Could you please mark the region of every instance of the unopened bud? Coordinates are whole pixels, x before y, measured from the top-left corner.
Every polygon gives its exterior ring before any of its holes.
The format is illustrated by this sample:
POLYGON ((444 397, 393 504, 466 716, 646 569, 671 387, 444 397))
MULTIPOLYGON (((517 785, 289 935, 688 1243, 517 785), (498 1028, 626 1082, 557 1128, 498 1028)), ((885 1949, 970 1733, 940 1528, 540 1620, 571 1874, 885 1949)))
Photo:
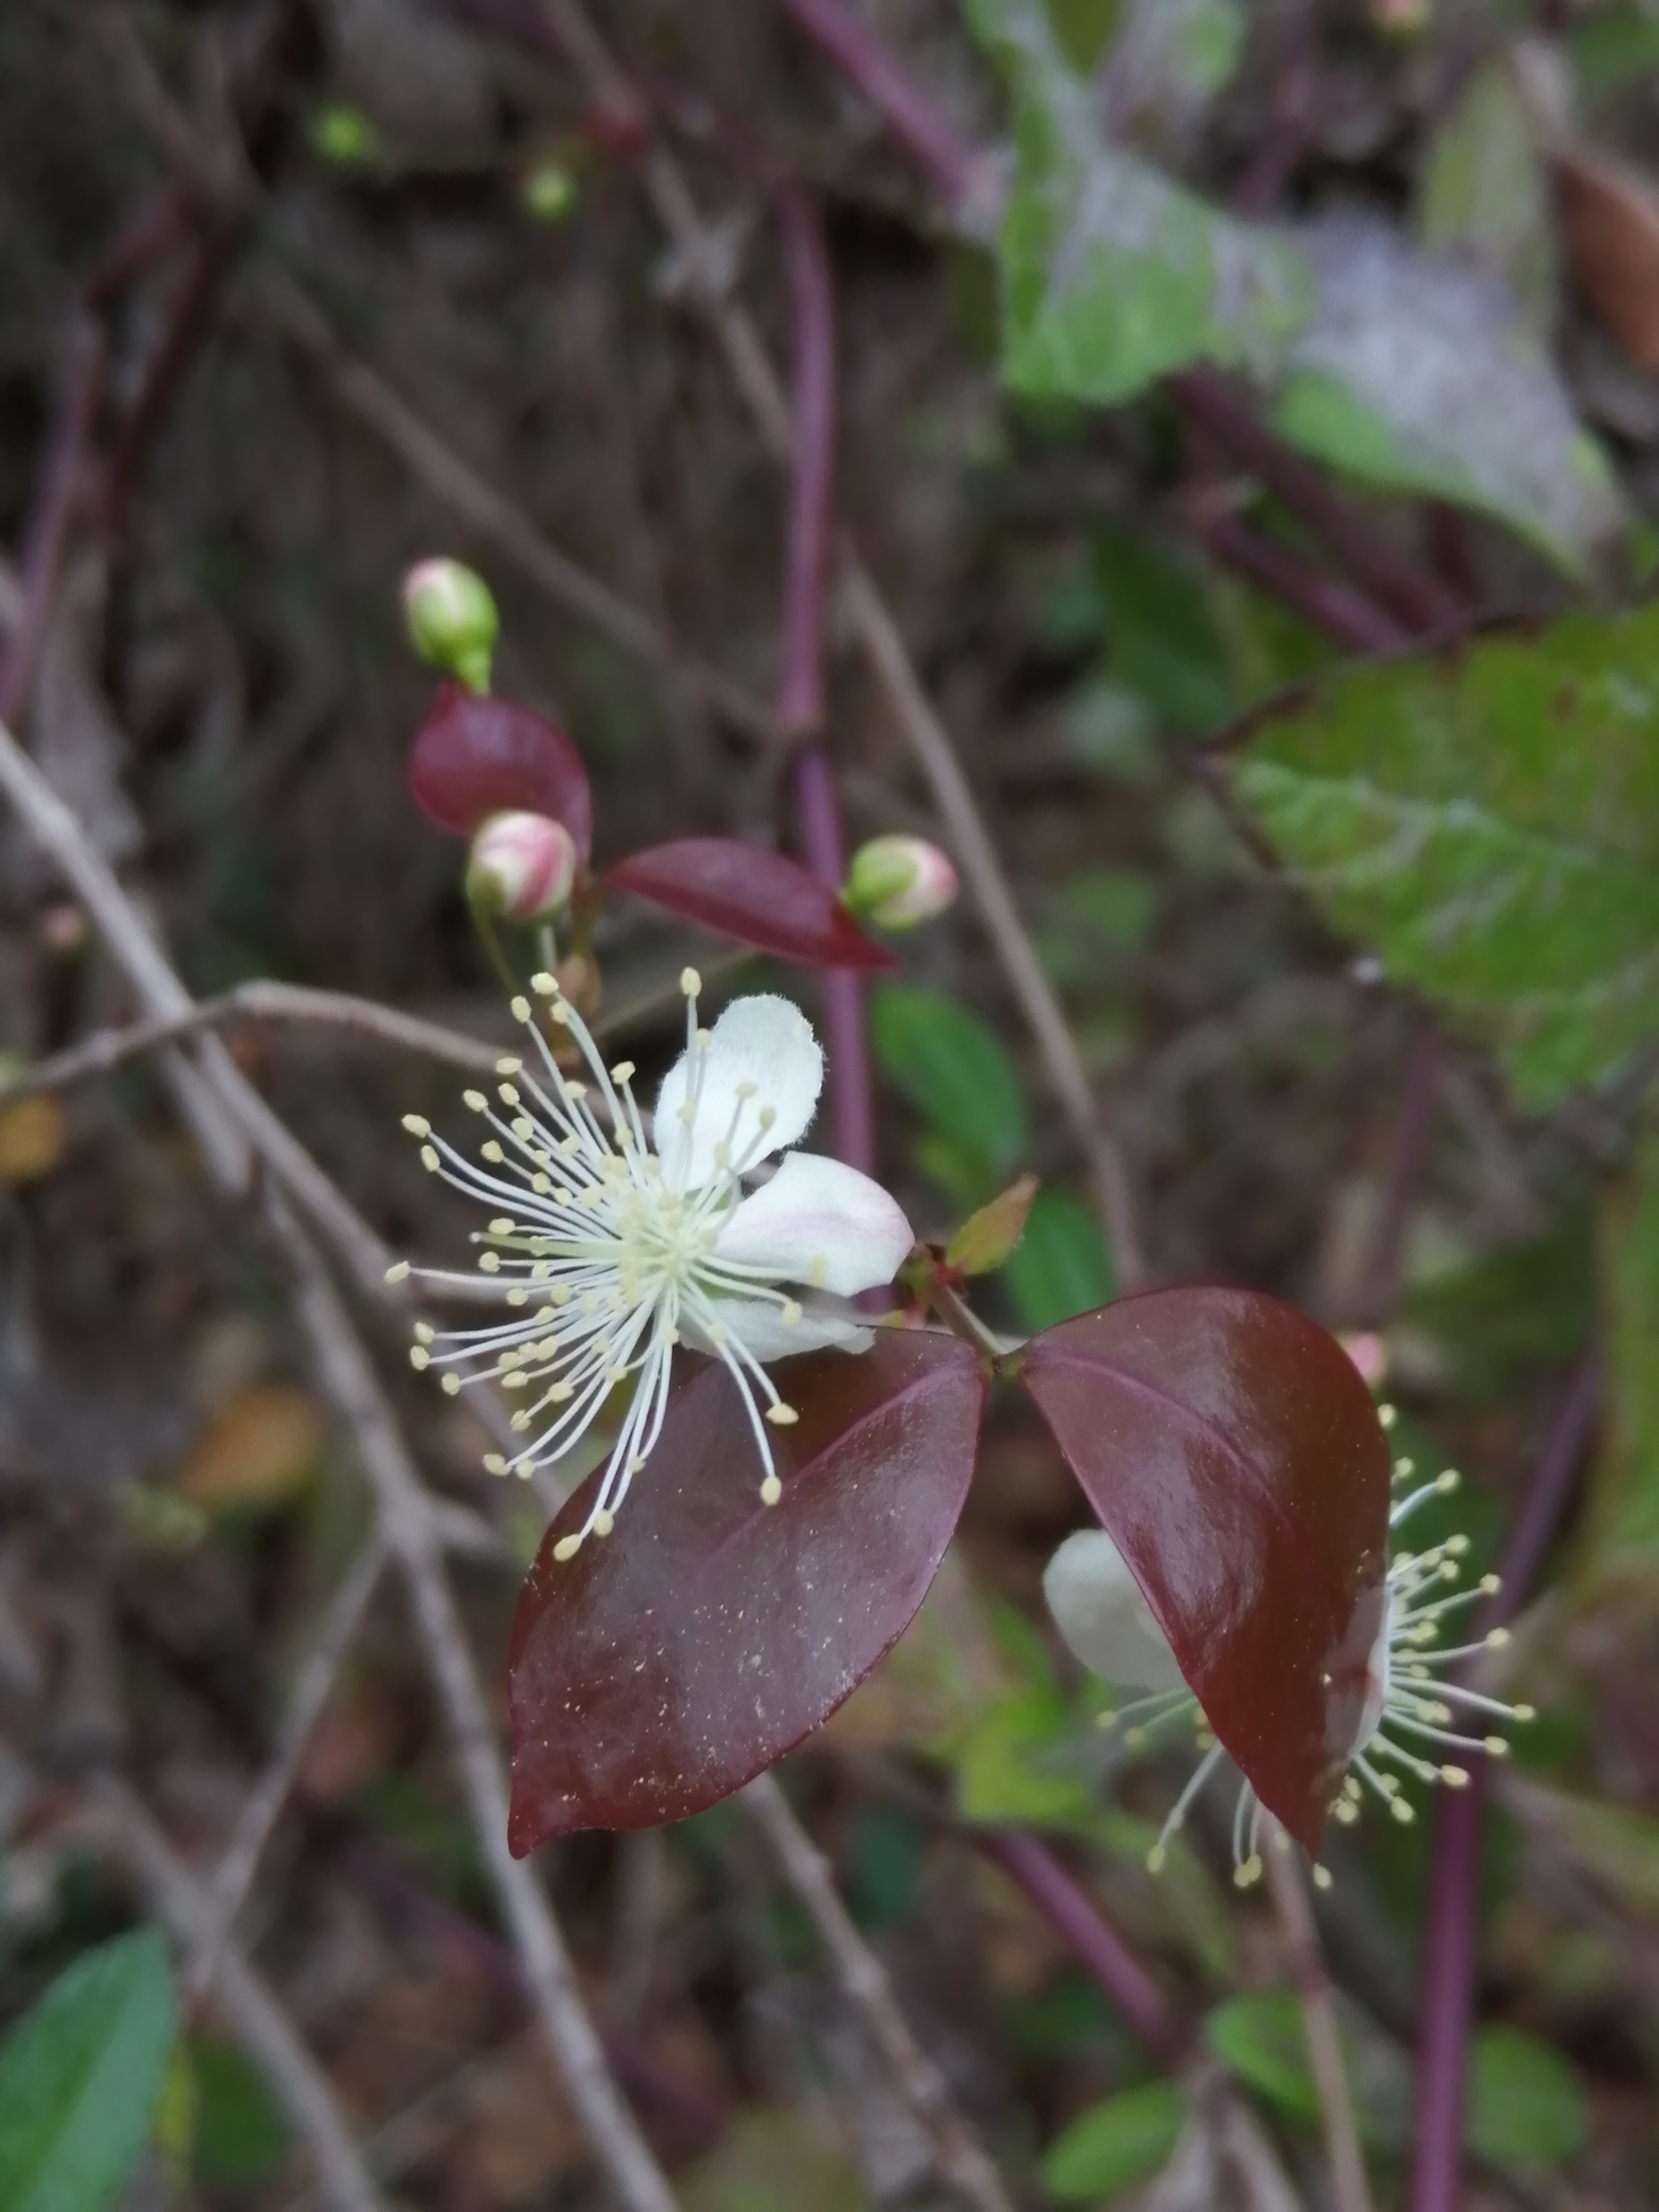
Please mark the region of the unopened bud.
POLYGON ((531 812, 510 811, 494 814, 482 823, 472 839, 465 881, 466 893, 471 906, 489 916, 522 924, 546 918, 560 910, 569 900, 577 866, 576 846, 562 823, 531 812))
POLYGON ((914 927, 945 911, 957 897, 958 882, 954 866, 941 850, 923 838, 892 833, 867 841, 854 855, 840 896, 848 911, 885 929, 896 931, 914 927))
POLYGON ((406 573, 401 588, 410 637, 420 658, 456 677, 470 689, 480 694, 489 691, 493 650, 500 628, 495 599, 482 578, 464 565, 445 557, 419 562, 406 573))
POLYGON ((575 201, 575 182, 570 172, 556 162, 544 161, 533 167, 524 176, 520 188, 523 204, 529 214, 538 221, 550 224, 559 223, 568 214, 575 201))

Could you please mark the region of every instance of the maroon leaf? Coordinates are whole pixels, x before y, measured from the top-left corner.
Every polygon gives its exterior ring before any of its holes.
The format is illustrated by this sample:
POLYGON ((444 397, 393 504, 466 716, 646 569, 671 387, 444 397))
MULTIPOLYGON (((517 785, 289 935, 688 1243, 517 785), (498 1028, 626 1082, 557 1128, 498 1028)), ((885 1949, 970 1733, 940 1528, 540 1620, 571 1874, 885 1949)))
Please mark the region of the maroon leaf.
POLYGON ((1322 1328, 1293 1309, 1261 1294, 1218 1289, 1174 1289, 1122 1301, 1043 1331, 1026 1348, 1018 1373, 1095 1510, 1133 1571, 1211 1726, 1269 1810, 1316 1853, 1328 1804, 1360 1722, 1368 1653, 1381 1620, 1390 1480, 1390 1452, 1368 1391, 1344 1351, 1322 1328))
POLYGON ((719 934, 793 960, 822 967, 890 970, 898 964, 891 954, 869 937, 849 915, 835 892, 797 863, 765 848, 718 838, 687 838, 637 851, 610 869, 608 885, 630 892, 719 934))
POLYGON ((565 732, 530 709, 498 697, 477 694, 451 678, 443 684, 412 748, 409 772, 410 792, 428 817, 443 829, 467 836, 489 815, 507 811, 532 812, 556 818, 568 830, 584 863, 591 848, 592 794, 581 758, 565 732))
POLYGON ((585 1518, 593 1484, 583 1485, 550 1527, 518 1603, 508 1664, 514 1753, 509 1840, 518 1855, 572 1829, 641 1827, 690 1815, 742 1785, 821 1723, 896 1642, 926 1595, 957 1520, 971 1475, 985 1383, 972 1352, 954 1338, 916 1332, 881 1332, 866 1354, 817 1353, 786 1364, 778 1379, 799 1421, 773 1438, 783 1497, 770 1509, 760 1502, 761 1465, 746 1412, 725 1368, 708 1363, 677 1389, 661 1437, 608 1539, 589 1538, 572 1560, 555 1561, 554 1545, 585 1518))

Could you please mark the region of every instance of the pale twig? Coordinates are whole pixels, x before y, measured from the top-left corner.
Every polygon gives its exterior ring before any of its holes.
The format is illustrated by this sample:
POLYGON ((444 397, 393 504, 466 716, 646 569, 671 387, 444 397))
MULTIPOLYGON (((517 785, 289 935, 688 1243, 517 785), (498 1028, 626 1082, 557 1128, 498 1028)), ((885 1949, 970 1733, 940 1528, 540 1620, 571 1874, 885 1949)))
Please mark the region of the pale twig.
POLYGON ((185 2004, 193 2007, 210 1984, 275 1825, 288 1798, 312 1734, 334 1688, 343 1658, 362 1623, 386 1561, 386 1546, 378 1529, 362 1548, 334 1594, 291 1693, 278 1741, 256 1785, 245 1802, 235 1828, 206 1889, 200 1938, 186 1978, 185 2004))
POLYGON ((486 1704, 443 1561, 429 1503, 362 1341, 315 1248, 278 1193, 267 1192, 266 1218, 295 1285, 298 1310, 323 1385, 355 1443, 379 1504, 387 1542, 398 1558, 450 1730, 461 1778, 487 1866, 515 1945, 540 2024, 591 2141, 616 2191, 631 2212, 673 2212, 674 2198, 608 2068, 551 1910, 529 1864, 514 1856, 507 1843, 508 1796, 486 1704))
MULTIPOLYGON (((382 2203, 351 2137, 327 2079, 305 2047, 276 1996, 234 1947, 221 1942, 214 1967, 214 1985, 239 2036, 268 2077, 301 2138, 311 2151, 322 2189, 336 2212, 380 2212, 382 2203)), ((210 1905, 202 1886, 179 1857, 133 1791, 118 1779, 107 1778, 94 1788, 112 1843, 188 1959, 197 1960, 209 1946, 210 1905)))
POLYGON ((1313 1912, 1291 1838, 1270 1815, 1264 1850, 1265 1863, 1301 2001, 1304 2033, 1322 2118, 1335 2212, 1371 2212, 1371 2202, 1329 1978, 1326 1971, 1313 1912))
MULTIPOLYGON (((1148 1274, 1127 1170, 1116 1143, 1100 1123, 1088 1078, 1061 1007, 1036 955, 998 855, 944 726, 925 693, 894 618, 872 580, 851 549, 843 549, 841 561, 843 603, 854 635, 930 787, 964 878, 973 893, 1006 975, 1032 1031, 1075 1143, 1087 1164, 1111 1242, 1120 1287, 1126 1292, 1145 1287, 1148 1274)), ((790 408, 770 358, 744 308, 722 292, 701 298, 763 442, 781 465, 791 465, 793 443, 790 408)), ((707 265, 704 225, 677 162, 658 149, 641 165, 646 190, 673 244, 690 269, 707 265)), ((574 0, 542 0, 544 18, 562 47, 587 76, 590 95, 614 109, 619 76, 605 56, 605 71, 586 56, 605 52, 574 0)))
POLYGON ((747 1785, 741 1795, 769 1844, 791 1889, 811 1918, 828 1953, 844 1993, 860 2014, 894 2084, 926 2130, 940 2174, 963 2201, 980 2212, 1012 2212, 1012 2203, 991 2161, 963 2124, 939 2069, 920 2045, 900 2012, 886 1972, 860 1933, 838 1893, 826 1863, 793 1812, 774 1776, 765 1772, 747 1785))
POLYGON ((586 622, 623 651, 656 667, 694 699, 752 739, 770 743, 774 720, 765 707, 732 681, 684 653, 653 621, 555 546, 523 511, 489 484, 371 368, 341 348, 316 309, 286 278, 270 277, 260 289, 263 300, 285 333, 323 369, 335 392, 465 526, 509 558, 527 578, 562 607, 586 622))
MULTIPOLYGON (((264 1190, 265 1216, 289 1262, 313 1358, 325 1387, 354 1433, 379 1504, 382 1527, 410 1588, 420 1633, 451 1725, 468 1800, 547 2037, 597 2154, 629 2212, 673 2212, 673 2197, 608 2070, 550 1907, 528 1867, 513 1858, 507 1844, 507 1793, 483 1698, 442 1563, 441 1531, 357 1331, 314 1249, 274 1181, 264 1190)), ((0 726, 0 783, 35 842, 53 858, 88 910, 143 1003, 155 1015, 189 1012, 191 1000, 121 885, 86 839, 79 823, 3 727, 0 726)), ((246 1182, 246 1146, 231 1143, 249 1123, 249 1100, 295 1151, 301 1150, 213 1038, 202 1040, 195 1068, 179 1061, 180 1073, 198 1078, 200 1095, 181 1086, 179 1095, 213 1181, 228 1194, 241 1195, 246 1182)), ((270 1160, 272 1127, 263 1126, 261 1151, 270 1160)))
POLYGON ((37 1091, 59 1090, 107 1074, 128 1061, 208 1029, 222 1029, 243 1023, 321 1027, 362 1037, 475 1073, 494 1073, 506 1048, 356 995, 258 979, 242 983, 216 998, 198 1002, 187 1012, 102 1030, 0 1083, 0 1103, 37 1091))

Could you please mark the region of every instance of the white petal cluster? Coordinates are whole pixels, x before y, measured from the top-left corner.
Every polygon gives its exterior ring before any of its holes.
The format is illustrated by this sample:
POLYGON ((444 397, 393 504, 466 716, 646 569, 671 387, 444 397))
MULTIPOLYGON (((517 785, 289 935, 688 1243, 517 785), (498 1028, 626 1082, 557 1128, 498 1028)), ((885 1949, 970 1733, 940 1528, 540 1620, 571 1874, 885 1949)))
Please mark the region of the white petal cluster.
MULTIPOLYGON (((511 1315, 493 1326, 441 1334, 419 1327, 412 1362, 440 1370, 447 1391, 491 1377, 517 1401, 511 1421, 522 1445, 486 1466, 523 1474, 568 1453, 620 1386, 631 1394, 586 1524, 558 1547, 568 1558, 589 1532, 603 1534, 662 1431, 674 1351, 682 1345, 722 1360, 738 1385, 754 1429, 768 1504, 781 1494, 767 1428, 795 1421, 765 1369, 769 1361, 820 1347, 860 1352, 872 1338, 842 1302, 892 1279, 915 1240, 900 1207, 870 1178, 831 1159, 789 1152, 769 1181, 745 1193, 744 1177, 805 1135, 823 1087, 823 1054, 804 1014, 784 998, 763 994, 733 1001, 710 1030, 697 1022, 698 975, 685 970, 686 1048, 660 1085, 649 1135, 633 1091, 631 1063, 606 1066, 586 1025, 546 974, 532 983, 584 1072, 567 1073, 525 999, 514 1002, 534 1057, 501 1061, 495 1096, 465 1094, 489 1131, 472 1161, 415 1116, 405 1118, 428 1169, 491 1209, 477 1265, 511 1315)), ((425 1280, 477 1287, 473 1279, 419 1269, 425 1280)))
MULTIPOLYGON (((1497 1577, 1456 1590, 1468 1540, 1455 1535, 1420 1553, 1396 1552, 1388 1570, 1381 1621, 1368 1659, 1366 1691, 1332 1813, 1345 1824, 1356 1820, 1367 1788, 1403 1823, 1415 1817, 1394 1768, 1429 1784, 1467 1786, 1468 1769, 1444 1758, 1446 1749, 1502 1757, 1508 1747, 1501 1735, 1461 1732, 1487 1719, 1523 1721, 1534 1717, 1529 1706, 1505 1705, 1447 1674, 1509 1640, 1501 1626, 1473 1643, 1447 1648, 1438 1641, 1448 1617, 1498 1590, 1497 1577)), ((1103 1726, 1127 1722, 1127 1741, 1133 1749, 1152 1730, 1175 1721, 1195 1721, 1204 1755, 1181 1793, 1148 1859, 1155 1872, 1202 1787, 1224 1757, 1132 1573, 1109 1534, 1093 1529, 1075 1533, 1059 1547, 1044 1572, 1044 1595, 1062 1637, 1079 1662, 1105 1682, 1143 1693, 1116 1711, 1101 1715, 1103 1726)), ((1259 1875, 1261 1807, 1249 1783, 1241 1783, 1233 1821, 1235 1879, 1246 1887, 1259 1875)), ((1456 1473, 1449 1470, 1411 1491, 1390 1509, 1391 1532, 1431 1498, 1448 1495, 1459 1486, 1456 1473)), ((1410 1482, 1414 1465, 1404 1457, 1395 1462, 1395 1483, 1410 1482)), ((1326 1869, 1315 1867, 1316 1881, 1328 1882, 1326 1869)))

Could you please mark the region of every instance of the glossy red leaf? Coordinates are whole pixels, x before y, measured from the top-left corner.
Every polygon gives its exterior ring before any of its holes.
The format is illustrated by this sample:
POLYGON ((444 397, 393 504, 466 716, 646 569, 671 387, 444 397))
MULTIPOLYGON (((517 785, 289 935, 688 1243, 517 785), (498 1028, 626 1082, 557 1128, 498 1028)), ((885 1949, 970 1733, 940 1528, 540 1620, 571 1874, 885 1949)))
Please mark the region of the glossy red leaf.
POLYGON ((564 824, 585 863, 592 843, 592 798, 580 755, 564 732, 530 709, 496 696, 477 694, 452 678, 444 682, 415 742, 409 767, 410 790, 417 805, 439 827, 467 836, 492 813, 522 811, 550 817, 564 824))
POLYGON ((1270 1811, 1316 1853, 1327 1806, 1359 1724, 1368 1654, 1382 1618, 1391 1455, 1368 1391, 1346 1353, 1327 1332, 1294 1309, 1259 1293, 1190 1287, 1129 1298, 1046 1330, 1026 1346, 1019 1374, 1103 1524, 1125 1558, 1216 1734, 1270 1811))
POLYGON ((611 868, 606 882, 711 931, 784 957, 818 967, 891 970, 898 963, 853 920, 834 891, 795 861, 764 848, 720 838, 687 838, 638 851, 611 868))
POLYGON ((721 1365, 704 1364, 678 1388, 661 1436, 608 1539, 590 1538, 571 1560, 556 1562, 553 1547, 586 1516, 592 1484, 583 1485, 550 1527, 520 1596, 511 1643, 509 1696, 514 1746, 509 1840, 516 1854, 576 1828, 637 1828, 690 1815, 737 1789, 823 1723, 897 1639, 926 1595, 957 1520, 971 1475, 985 1385, 973 1352, 950 1336, 883 1331, 865 1355, 820 1352, 786 1363, 777 1378, 799 1422, 773 1437, 782 1498, 764 1507, 757 1445, 736 1388, 721 1365))

